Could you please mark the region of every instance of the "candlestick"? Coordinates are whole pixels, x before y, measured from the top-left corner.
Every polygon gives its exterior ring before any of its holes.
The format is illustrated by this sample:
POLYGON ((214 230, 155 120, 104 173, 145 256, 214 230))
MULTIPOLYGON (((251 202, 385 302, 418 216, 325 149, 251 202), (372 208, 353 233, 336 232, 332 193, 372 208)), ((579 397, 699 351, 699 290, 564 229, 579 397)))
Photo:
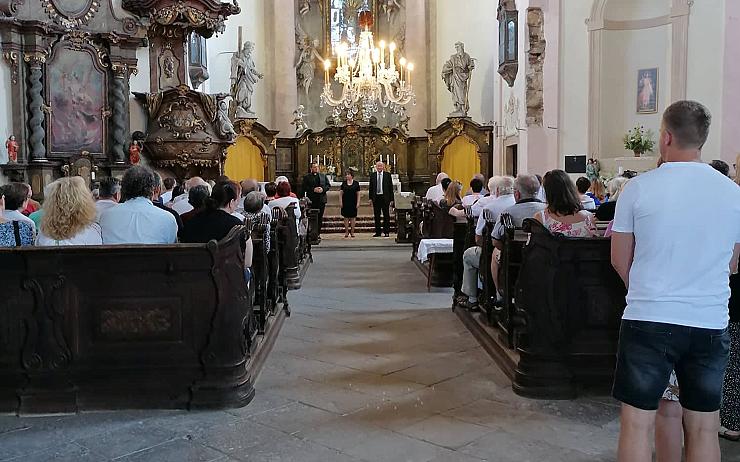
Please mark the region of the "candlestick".
POLYGON ((326 163, 326 155, 324 155, 323 158, 323 164, 324 166, 328 165, 326 163))
POLYGON ((393 161, 394 166, 398 164, 397 163, 396 155, 394 152, 393 161))

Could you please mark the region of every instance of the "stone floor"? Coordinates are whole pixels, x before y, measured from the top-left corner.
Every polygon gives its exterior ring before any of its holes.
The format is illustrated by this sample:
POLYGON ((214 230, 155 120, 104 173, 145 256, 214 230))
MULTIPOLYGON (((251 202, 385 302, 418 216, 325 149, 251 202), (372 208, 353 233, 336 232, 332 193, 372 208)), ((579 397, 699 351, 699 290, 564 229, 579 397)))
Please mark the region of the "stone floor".
MULTIPOLYGON (((449 308, 449 294, 445 289, 427 294, 423 276, 409 260, 409 249, 376 248, 362 251, 336 248, 324 243, 314 251, 314 262, 300 292, 291 293, 292 317, 288 319, 258 382, 256 399, 244 409, 213 412, 145 411, 90 413, 80 415, 26 418, 0 417, 0 460, 37 461, 225 461, 366 462, 583 461, 614 461, 618 424, 616 403, 608 397, 594 396, 571 401, 531 401, 512 394, 509 381, 491 361, 449 308)), ((723 460, 740 461, 740 445, 723 442, 723 460)))

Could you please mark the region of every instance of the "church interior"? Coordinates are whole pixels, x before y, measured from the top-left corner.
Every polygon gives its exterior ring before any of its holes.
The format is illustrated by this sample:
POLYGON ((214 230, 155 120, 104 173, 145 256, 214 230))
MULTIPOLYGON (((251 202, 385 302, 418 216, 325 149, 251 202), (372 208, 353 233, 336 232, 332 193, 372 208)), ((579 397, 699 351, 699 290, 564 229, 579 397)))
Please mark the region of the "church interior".
MULTIPOLYGON (((711 114, 711 126, 697 158, 740 184, 740 0, 0 0, 0 349, 0 461, 271 461, 324 462, 627 461, 620 438, 620 402, 611 396, 627 286, 613 261, 612 229, 620 235, 614 202, 628 184, 662 168, 668 113, 676 102, 696 101, 711 114), (99 208, 88 221, 100 238, 93 246, 51 229, 64 187, 80 184, 87 202, 122 209, 142 199, 177 226, 173 240, 114 240, 113 236, 158 226, 153 218, 121 218, 99 208), (523 221, 475 203, 508 195, 519 205, 529 180, 536 182, 530 201, 546 204, 554 172, 579 195, 592 234, 562 238, 532 215, 523 221), (226 194, 216 207, 239 220, 222 232, 202 217, 226 194), (459 215, 448 206, 452 185, 458 190, 459 215), (34 230, 25 245, 21 212, 34 230)), ((678 434, 666 438, 658 418, 647 431, 657 462, 696 460, 682 431, 679 405, 678 434)), ((740 460, 740 402, 732 418, 717 414, 721 460, 740 460)), ((728 381, 737 346, 733 337, 724 394, 740 401, 728 381)), ((61 213, 56 228, 75 229, 70 213, 61 213)))

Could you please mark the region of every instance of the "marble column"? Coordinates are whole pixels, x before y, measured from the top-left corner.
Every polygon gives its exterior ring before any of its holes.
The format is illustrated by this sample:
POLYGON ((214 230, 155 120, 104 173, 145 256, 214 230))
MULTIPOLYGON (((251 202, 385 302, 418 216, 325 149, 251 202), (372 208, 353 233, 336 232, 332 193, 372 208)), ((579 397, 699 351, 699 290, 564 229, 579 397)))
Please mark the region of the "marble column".
POLYGON ((270 25, 269 30, 273 36, 270 45, 272 54, 268 54, 271 70, 269 109, 271 115, 270 128, 281 131, 281 136, 293 136, 295 129, 290 123, 293 119, 292 114, 298 104, 298 92, 294 58, 296 53, 295 34, 295 7, 294 0, 274 0, 266 4, 265 9, 266 23, 270 25))
POLYGON ((111 69, 113 73, 113 78, 111 82, 111 87, 110 98, 112 111, 111 118, 111 147, 110 151, 111 159, 114 163, 121 164, 125 163, 126 149, 129 128, 128 123, 128 86, 129 68, 127 64, 119 63, 112 63, 111 69))
POLYGON ((29 66, 27 93, 29 118, 28 123, 29 137, 28 141, 29 147, 29 160, 35 162, 47 162, 45 140, 46 135, 45 126, 45 111, 49 110, 45 104, 43 96, 43 71, 42 67, 46 60, 46 54, 42 52, 25 53, 24 60, 29 66))
POLYGON ((434 127, 431 117, 430 85, 429 78, 435 76, 439 73, 434 69, 430 69, 433 61, 429 59, 429 53, 433 53, 430 40, 427 19, 429 6, 427 0, 406 0, 406 53, 410 61, 414 63, 415 68, 412 83, 416 97, 416 106, 408 106, 410 118, 409 131, 410 136, 425 136, 425 129, 434 127))

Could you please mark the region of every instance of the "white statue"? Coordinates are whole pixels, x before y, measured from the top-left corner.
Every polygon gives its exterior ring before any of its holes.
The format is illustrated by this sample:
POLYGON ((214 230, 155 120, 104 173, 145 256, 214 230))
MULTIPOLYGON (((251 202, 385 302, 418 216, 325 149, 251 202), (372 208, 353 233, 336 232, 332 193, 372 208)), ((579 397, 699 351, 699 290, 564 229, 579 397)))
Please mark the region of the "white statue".
POLYGON ((299 137, 309 128, 307 124, 304 119, 306 115, 304 105, 299 105, 297 109, 293 113, 294 118, 291 124, 295 126, 296 130, 296 136, 299 137))
POLYGON ((382 0, 381 7, 383 12, 386 16, 388 22, 391 23, 395 15, 402 7, 398 0, 382 0))
POLYGON ((311 4, 310 0, 300 0, 299 5, 299 15, 304 16, 309 13, 311 8, 311 4))
POLYGON ((519 102, 512 92, 512 93, 507 103, 504 108, 504 124, 503 122, 504 137, 507 138, 511 136, 516 136, 518 133, 519 109, 519 102))
POLYGON ((319 40, 312 39, 308 34, 304 32, 299 23, 296 25, 296 41, 298 53, 298 58, 295 65, 296 69, 297 82, 299 87, 303 89, 308 96, 314 76, 316 68, 316 59, 323 63, 324 59, 318 51, 319 45, 319 40))
POLYGON ((407 135, 409 131, 409 125, 410 117, 407 113, 405 106, 401 106, 399 110, 398 117, 398 128, 403 134, 407 135))
POLYGON ((257 71, 255 64, 252 58, 252 52, 254 48, 254 42, 247 41, 242 50, 235 53, 231 60, 231 93, 236 105, 235 119, 248 118, 255 115, 251 108, 252 98, 255 84, 265 76, 257 71))
POLYGON ((455 109, 449 116, 452 117, 466 117, 469 109, 469 98, 468 100, 469 89, 472 72, 475 67, 475 59, 471 58, 464 50, 464 44, 458 41, 455 46, 457 52, 445 63, 441 74, 442 78, 453 97, 453 102, 455 109))
POLYGON ((216 116, 217 123, 217 127, 220 135, 225 139, 229 139, 233 140, 236 135, 232 122, 229 118, 228 111, 228 106, 225 99, 221 99, 218 103, 218 108, 216 116))

